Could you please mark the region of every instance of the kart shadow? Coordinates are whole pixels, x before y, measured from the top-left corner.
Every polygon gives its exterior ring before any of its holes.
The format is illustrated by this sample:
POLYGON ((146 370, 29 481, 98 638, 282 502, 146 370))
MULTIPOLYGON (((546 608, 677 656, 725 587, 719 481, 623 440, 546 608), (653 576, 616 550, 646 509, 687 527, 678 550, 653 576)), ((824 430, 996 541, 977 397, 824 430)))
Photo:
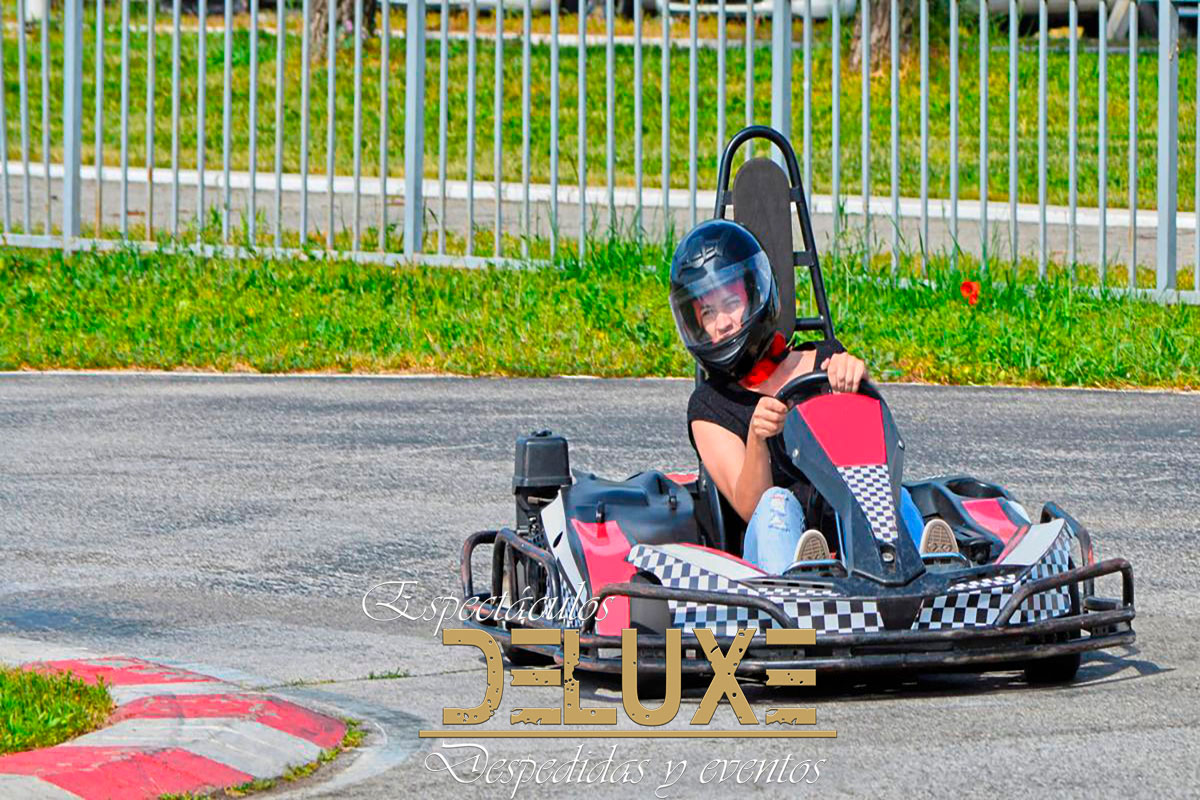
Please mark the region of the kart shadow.
POLYGON ((1110 651, 1096 651, 1085 657, 1076 682, 1091 685, 1100 685, 1123 682, 1175 671, 1175 667, 1163 667, 1152 661, 1134 658, 1142 652, 1137 646, 1128 646, 1121 649, 1120 655, 1110 651), (1116 677, 1127 669, 1133 669, 1135 674, 1116 677))
MULTIPOLYGON (((1029 691, 1068 690, 1078 687, 1106 685, 1140 679, 1174 671, 1173 667, 1162 667, 1152 661, 1140 658, 1141 652, 1135 645, 1111 651, 1097 651, 1085 654, 1077 678, 1069 683, 1042 685, 1029 684, 1020 669, 984 673, 967 672, 914 673, 897 671, 849 674, 818 674, 816 686, 805 687, 771 687, 747 681, 741 684, 747 699, 752 702, 769 703, 782 698, 802 697, 809 701, 872 700, 883 698, 913 698, 972 695, 1008 691, 1029 691)), ((575 672, 581 680, 581 696, 601 701, 619 700, 622 689, 621 676, 575 672)), ((685 677, 681 688, 684 699, 700 700, 709 686, 708 677, 685 677)), ((650 702, 662 697, 664 691, 662 681, 641 678, 638 687, 639 699, 650 702)))

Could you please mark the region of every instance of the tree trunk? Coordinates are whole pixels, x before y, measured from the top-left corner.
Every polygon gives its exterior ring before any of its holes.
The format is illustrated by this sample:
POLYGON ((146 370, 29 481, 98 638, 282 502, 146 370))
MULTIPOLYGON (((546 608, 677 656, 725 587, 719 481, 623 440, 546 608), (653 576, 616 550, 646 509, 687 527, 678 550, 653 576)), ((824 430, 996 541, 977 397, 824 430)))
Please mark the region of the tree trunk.
MULTIPOLYGON (((327 58, 329 15, 329 0, 313 0, 310 21, 310 55, 315 60, 321 61, 327 58)), ((339 38, 353 33, 355 0, 332 0, 335 2, 336 24, 339 38)), ((371 37, 375 36, 375 18, 378 7, 378 0, 363 0, 363 37, 371 37)))
MULTIPOLYGON (((878 2, 872 4, 871 11, 870 40, 871 68, 872 73, 879 71, 890 60, 891 46, 891 2, 878 2)), ((919 0, 898 0, 900 54, 902 59, 908 53, 910 45, 916 34, 916 27, 919 20, 919 0)), ((858 14, 852 43, 850 59, 850 69, 856 71, 861 69, 862 51, 862 15, 858 14)))

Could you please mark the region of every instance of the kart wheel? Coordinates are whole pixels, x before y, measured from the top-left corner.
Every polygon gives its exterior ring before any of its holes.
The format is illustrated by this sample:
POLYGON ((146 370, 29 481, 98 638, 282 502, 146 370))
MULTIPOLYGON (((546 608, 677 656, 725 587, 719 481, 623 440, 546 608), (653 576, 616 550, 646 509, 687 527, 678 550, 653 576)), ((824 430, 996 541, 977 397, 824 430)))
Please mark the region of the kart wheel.
MULTIPOLYGON (((544 584, 540 582, 533 586, 529 584, 528 570, 524 563, 515 564, 515 574, 510 572, 507 560, 502 568, 501 586, 508 587, 512 585, 514 576, 516 586, 513 590, 517 596, 524 598, 530 596, 537 597, 543 595, 545 590, 544 584)), ((554 659, 537 651, 510 645, 502 646, 502 653, 512 666, 519 667, 540 667, 549 665, 554 663, 554 659)))
POLYGON ((1080 667, 1081 661, 1081 653, 1071 653, 1028 662, 1024 669, 1026 681, 1030 684, 1037 685, 1044 685, 1070 682, 1074 679, 1080 667))
POLYGON ((509 646, 502 648, 503 655, 514 667, 540 667, 549 665, 554 663, 554 659, 537 651, 509 646))
POLYGON ((637 688, 638 699, 642 701, 662 701, 666 696, 667 691, 666 678, 661 674, 650 673, 639 670, 637 688))

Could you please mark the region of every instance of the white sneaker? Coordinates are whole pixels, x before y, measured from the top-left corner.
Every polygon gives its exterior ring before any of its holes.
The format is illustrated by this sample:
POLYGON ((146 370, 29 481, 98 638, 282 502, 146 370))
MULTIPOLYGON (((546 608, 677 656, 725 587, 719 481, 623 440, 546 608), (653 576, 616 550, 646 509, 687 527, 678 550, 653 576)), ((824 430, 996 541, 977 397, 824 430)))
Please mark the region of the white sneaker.
POLYGON ((802 536, 797 545, 794 557, 794 562, 829 560, 831 556, 827 543, 823 534, 815 529, 808 529, 802 536))
POLYGON ((920 550, 921 554, 959 554, 959 549, 955 536, 951 527, 943 520, 939 518, 933 518, 924 527, 921 539, 920 550))

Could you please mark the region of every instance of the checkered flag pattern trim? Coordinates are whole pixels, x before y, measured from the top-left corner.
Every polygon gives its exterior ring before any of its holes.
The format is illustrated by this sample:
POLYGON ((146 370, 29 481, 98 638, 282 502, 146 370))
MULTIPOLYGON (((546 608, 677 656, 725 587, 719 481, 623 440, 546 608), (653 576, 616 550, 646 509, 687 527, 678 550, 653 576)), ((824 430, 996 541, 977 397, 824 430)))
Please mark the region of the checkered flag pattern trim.
POLYGON ((988 591, 970 591, 938 596, 924 605, 913 626, 914 630, 934 630, 992 625, 1006 603, 1013 595, 1012 591, 1001 589, 995 589, 988 591))
MULTIPOLYGON (((762 596, 758 592, 738 582, 712 572, 691 562, 676 557, 658 548, 648 545, 635 545, 630 551, 626 560, 639 569, 653 573, 665 587, 720 592, 739 595, 762 596)), ((774 624, 770 616, 760 611, 742 606, 689 603, 669 600, 668 605, 673 617, 673 624, 687 631, 696 628, 708 628, 718 635, 734 635, 738 628, 768 629, 774 624)))
MULTIPOLYGON (((653 573, 664 586, 765 597, 780 605, 788 616, 796 620, 797 626, 827 633, 875 632, 883 628, 875 601, 838 598, 830 589, 820 588, 771 586, 758 588, 720 576, 650 545, 635 545, 626 559, 638 568, 653 573)), ((774 620, 767 614, 747 607, 673 601, 668 601, 675 625, 687 631, 696 628, 708 628, 718 635, 734 635, 739 628, 767 629, 774 626, 774 620)))
POLYGON ((669 606, 673 616, 673 625, 688 632, 696 628, 705 628, 720 636, 734 636, 740 628, 765 630, 775 626, 774 620, 763 612, 742 606, 725 606, 669 601, 669 606))
MULTIPOLYGON (((1069 586, 1063 586, 1052 590, 1038 593, 1025 601, 1014 615, 1013 622, 1034 622, 1059 616, 1070 613, 1071 603, 1069 586)), ((1045 556, 1030 569, 1023 582, 1031 582, 1061 574, 1069 569, 1070 547, 1070 535, 1065 527, 1045 556)))
MULTIPOLYGON (((794 619, 797 627, 814 629, 817 633, 870 633, 882 630, 882 622, 875 601, 847 599, 824 599, 801 600, 792 599, 780 603, 786 614, 794 619)), ((701 627, 711 629, 716 635, 731 636, 740 628, 768 629, 775 626, 774 620, 762 612, 744 607, 669 601, 674 618, 674 625, 686 631, 701 627)))
POLYGON ((635 545, 625 559, 639 569, 653 573, 659 579, 663 586, 695 590, 722 592, 743 595, 760 595, 760 593, 739 582, 705 569, 697 564, 679 558, 651 545, 635 545))
POLYGON ((1019 572, 1006 575, 1001 575, 969 580, 957 583, 949 587, 948 593, 971 591, 982 589, 990 589, 1010 586, 1017 582, 1020 576, 1019 572))
POLYGON ((884 464, 838 467, 838 472, 862 508, 873 530, 875 538, 880 542, 889 543, 896 541, 899 535, 888 467, 884 464))
POLYGON ((838 593, 828 588, 769 585, 758 585, 748 582, 744 584, 759 593, 769 597, 777 602, 781 602, 795 598, 822 597, 837 597, 838 593))
MULTIPOLYGON (((1070 535, 1065 526, 1062 532, 1042 558, 1023 575, 1004 575, 961 582, 951 586, 946 594, 926 602, 912 627, 917 630, 930 630, 985 626, 993 625, 1001 611, 1022 584, 1063 573, 1069 569, 1070 535)), ((1064 586, 1057 589, 1036 594, 1025 601, 1013 615, 1011 624, 1035 622, 1070 613, 1070 587, 1064 586)))
POLYGON ((842 633, 877 632, 882 630, 882 621, 875 601, 858 599, 800 600, 783 600, 782 605, 787 613, 796 620, 797 627, 814 629, 818 633, 842 633))
POLYGON ((583 605, 580 599, 571 588, 569 582, 560 575, 560 583, 562 595, 561 602, 554 608, 555 620, 565 628, 582 628, 583 621, 582 617, 583 605))

